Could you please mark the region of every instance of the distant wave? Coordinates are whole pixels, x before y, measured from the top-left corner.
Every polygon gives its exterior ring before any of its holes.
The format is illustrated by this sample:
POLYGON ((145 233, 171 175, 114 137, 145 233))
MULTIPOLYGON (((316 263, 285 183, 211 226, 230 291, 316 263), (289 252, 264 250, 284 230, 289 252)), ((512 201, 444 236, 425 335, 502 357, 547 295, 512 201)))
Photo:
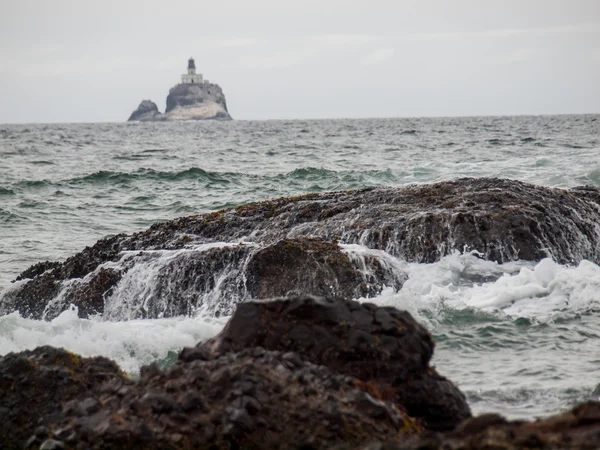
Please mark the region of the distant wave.
POLYGON ((169 172, 157 171, 150 169, 143 169, 133 172, 124 172, 100 171, 81 177, 65 180, 64 183, 71 184, 126 183, 132 181, 145 180, 143 179, 152 180, 179 181, 190 180, 207 180, 215 182, 228 182, 226 177, 232 175, 231 173, 210 172, 199 168, 194 167, 181 171, 169 172))
POLYGON ((299 168, 287 173, 283 177, 297 178, 301 179, 309 177, 320 176, 333 176, 338 172, 321 168, 307 167, 299 168))
POLYGON ((343 179, 347 180, 352 179, 363 180, 367 177, 374 180, 385 179, 389 182, 393 175, 392 170, 340 171, 311 167, 311 166, 296 169, 286 173, 274 175, 264 175, 260 176, 246 173, 209 171, 200 168, 194 167, 181 171, 169 172, 157 171, 150 169, 143 169, 133 172, 123 172, 101 171, 85 176, 62 181, 66 184, 77 184, 124 183, 143 180, 183 181, 200 180, 216 183, 242 182, 246 179, 253 179, 258 177, 278 181, 285 179, 292 181, 336 180, 343 179))
POLYGON ((15 191, 12 190, 12 189, 0 187, 0 196, 7 195, 15 195, 15 191))
POLYGON ((26 221, 27 219, 26 218, 22 216, 0 208, 0 223, 6 224, 13 223, 21 223, 26 221))
POLYGON ((16 182, 16 186, 28 188, 33 188, 44 187, 52 185, 53 183, 47 180, 24 180, 26 181, 21 181, 17 183, 16 182))
MULTIPOLYGON (((282 173, 257 175, 252 173, 209 171, 196 167, 189 168, 181 171, 159 171, 151 169, 141 169, 131 172, 107 171, 99 171, 83 176, 58 181, 40 180, 29 180, 16 183, 19 188, 34 189, 53 187, 63 190, 68 187, 91 186, 131 186, 143 184, 147 182, 184 183, 199 183, 208 186, 231 185, 250 190, 258 189, 265 184, 278 186, 285 185, 284 191, 291 189, 299 192, 308 191, 342 190, 381 186, 402 185, 420 180, 414 178, 432 172, 428 167, 415 166, 410 173, 388 169, 381 170, 334 170, 308 166, 282 173)), ((11 195, 16 193, 9 188, 0 188, 0 195, 11 195)))

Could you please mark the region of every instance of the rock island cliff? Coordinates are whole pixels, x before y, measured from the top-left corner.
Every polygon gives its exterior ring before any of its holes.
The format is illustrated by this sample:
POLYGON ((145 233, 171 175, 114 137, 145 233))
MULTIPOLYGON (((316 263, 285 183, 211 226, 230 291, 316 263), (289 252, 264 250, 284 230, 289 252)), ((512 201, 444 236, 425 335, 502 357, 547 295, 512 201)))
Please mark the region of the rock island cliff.
POLYGON ((167 97, 165 113, 161 113, 155 103, 150 100, 143 100, 135 111, 129 117, 128 121, 169 121, 192 120, 205 120, 210 119, 231 120, 232 118, 228 112, 225 96, 220 86, 203 79, 202 74, 196 73, 195 62, 190 57, 187 73, 183 75, 180 83, 171 88, 167 97))

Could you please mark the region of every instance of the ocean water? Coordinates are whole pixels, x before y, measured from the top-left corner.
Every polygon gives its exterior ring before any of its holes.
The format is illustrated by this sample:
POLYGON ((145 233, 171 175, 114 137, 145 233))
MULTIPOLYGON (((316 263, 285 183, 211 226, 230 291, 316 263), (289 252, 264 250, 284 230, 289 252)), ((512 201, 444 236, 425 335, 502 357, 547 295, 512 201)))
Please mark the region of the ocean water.
MULTIPOLYGON (((600 116, 502 117, 352 120, 21 125, 0 125, 0 292, 18 287, 13 278, 30 265, 45 260, 62 260, 105 236, 142 230, 156 222, 276 197, 332 190, 346 190, 372 186, 400 186, 473 176, 505 177, 553 187, 600 186, 600 116)), ((456 382, 467 395, 474 412, 496 411, 513 418, 533 418, 556 413, 583 400, 600 397, 600 266, 586 260, 575 266, 560 265, 548 259, 537 262, 516 261, 501 265, 478 258, 476 254, 456 252, 433 264, 406 263, 382 252, 375 255, 409 276, 401 290, 386 289, 373 302, 407 309, 432 332, 437 342, 434 362, 439 372, 456 382)), ((166 366, 176 358, 177 350, 217 334, 228 317, 213 317, 206 311, 197 311, 193 316, 167 319, 133 320, 129 312, 114 305, 115 314, 83 320, 72 309, 49 322, 24 319, 16 312, 0 317, 0 355, 47 344, 61 346, 84 355, 104 355, 116 360, 126 371, 135 374, 141 366, 155 360, 166 366)), ((343 246, 353 256, 375 251, 355 245, 343 246)), ((152 272, 140 274, 139 290, 151 282, 152 272)))

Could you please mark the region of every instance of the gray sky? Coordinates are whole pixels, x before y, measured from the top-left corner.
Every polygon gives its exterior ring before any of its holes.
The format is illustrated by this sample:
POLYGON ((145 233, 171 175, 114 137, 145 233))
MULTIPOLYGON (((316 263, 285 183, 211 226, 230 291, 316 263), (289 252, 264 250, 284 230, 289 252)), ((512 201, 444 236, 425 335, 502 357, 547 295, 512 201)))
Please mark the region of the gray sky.
POLYGON ((0 0, 0 122, 65 122, 124 121, 143 99, 152 99, 163 111, 169 88, 178 82, 190 56, 195 58, 198 71, 224 89, 231 115, 237 119, 265 119, 523 114, 600 113, 600 0, 392 0, 388 1, 314 0, 143 0, 0 0))

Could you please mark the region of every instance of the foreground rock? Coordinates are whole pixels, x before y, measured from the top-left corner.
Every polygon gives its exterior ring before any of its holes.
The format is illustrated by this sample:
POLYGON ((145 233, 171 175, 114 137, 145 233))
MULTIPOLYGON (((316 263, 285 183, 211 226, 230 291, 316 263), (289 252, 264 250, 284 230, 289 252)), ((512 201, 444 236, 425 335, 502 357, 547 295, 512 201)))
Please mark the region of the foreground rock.
POLYGON ((442 430, 451 429, 471 414, 464 395, 449 381, 438 374, 429 364, 433 354, 434 342, 429 332, 416 322, 409 313, 390 307, 378 307, 372 304, 305 296, 285 299, 241 303, 223 331, 217 336, 193 349, 185 349, 179 357, 185 361, 215 358, 230 352, 256 347, 285 352, 295 351, 304 359, 327 367, 333 372, 351 376, 386 394, 387 398, 424 423, 427 428, 442 430))
POLYGON ((260 348, 232 353, 210 361, 180 362, 163 373, 152 366, 143 371, 141 381, 125 390, 105 387, 106 393, 97 399, 104 407, 95 413, 70 418, 57 424, 62 438, 68 443, 76 443, 81 448, 137 448, 212 448, 219 449, 242 448, 253 449, 274 448, 322 448, 335 443, 366 443, 375 436, 395 441, 420 431, 416 422, 390 404, 379 401, 357 388, 355 380, 330 373, 326 368, 303 362, 295 353, 266 352, 260 348))
MULTIPOLYGON (((7 355, 0 360, 0 396, 3 400, 0 448, 17 448, 26 442, 28 448, 36 448, 49 439, 71 448, 296 448, 301 447, 318 449, 341 443, 356 445, 374 440, 401 442, 423 430, 423 426, 448 429, 470 414, 463 395, 451 383, 439 376, 435 377, 453 399, 431 399, 427 392, 411 394, 410 401, 422 401, 423 405, 399 403, 408 397, 400 393, 412 379, 430 371, 428 363, 433 351, 432 337, 405 312, 348 301, 309 297, 295 297, 240 305, 224 333, 216 339, 198 347, 184 350, 176 364, 167 370, 159 370, 155 364, 142 369, 140 379, 133 381, 125 377, 114 364, 103 358, 81 358, 63 350, 41 347, 33 351, 7 355), (434 403, 437 410, 435 417, 413 418, 407 410, 428 410, 434 403), (258 331, 266 327, 266 335, 258 331)), ((431 393, 436 397, 441 390, 433 388, 431 393)))
POLYGON ((405 312, 346 301, 304 297, 242 304, 226 328, 216 339, 183 351, 174 366, 162 371, 155 364, 142 368, 138 381, 126 377, 115 364, 104 358, 82 358, 61 349, 46 347, 0 357, 0 449, 126 449, 133 448, 156 449, 208 448, 217 449, 286 449, 387 450, 566 449, 579 450, 600 448, 600 402, 587 402, 562 415, 532 423, 521 421, 510 422, 493 413, 460 421, 457 414, 454 429, 443 432, 424 429, 433 425, 432 416, 414 419, 408 411, 430 411, 433 405, 451 418, 453 405, 447 398, 435 399, 442 391, 460 400, 464 398, 452 384, 437 374, 429 384, 410 381, 423 378, 419 373, 431 373, 428 363, 433 347, 430 336, 405 312), (398 403, 419 398, 423 405, 398 403), (269 350, 256 345, 282 349, 269 350))
POLYGON ((97 412, 100 405, 93 398, 101 385, 115 381, 120 386, 130 383, 114 362, 102 357, 94 358, 82 358, 65 350, 48 347, 40 347, 32 351, 27 351, 16 354, 12 353, 0 358, 0 449, 21 449, 26 441, 33 435, 36 429, 42 435, 47 435, 52 424, 67 416, 64 408, 71 399, 79 399, 80 402, 72 406, 80 412, 97 412))
POLYGON ((360 446, 346 445, 334 446, 331 450, 449 450, 529 450, 534 449, 557 450, 594 450, 600 448, 600 402, 585 402, 562 414, 535 422, 517 421, 508 421, 500 415, 492 413, 475 417, 464 422, 454 431, 445 434, 437 433, 425 433, 400 444, 392 442, 373 442, 360 446))
POLYGON ((292 292, 356 297, 377 295, 384 285, 400 288, 406 278, 398 261, 433 262, 454 251, 477 250, 483 258, 503 262, 517 259, 534 260, 549 257, 560 263, 578 264, 583 258, 600 264, 599 188, 551 189, 511 180, 481 178, 460 180, 410 187, 313 194, 249 204, 213 213, 186 217, 155 225, 144 231, 130 236, 120 235, 103 240, 61 263, 46 262, 31 267, 18 278, 27 280, 0 299, 0 312, 20 311, 24 316, 51 319, 74 303, 79 307, 81 316, 98 313, 108 317, 164 317, 191 312, 203 306, 215 314, 231 314, 237 303, 246 299, 283 295, 292 292), (158 273, 151 287, 141 282, 145 266, 158 273), (358 251, 347 244, 361 244, 358 251))

